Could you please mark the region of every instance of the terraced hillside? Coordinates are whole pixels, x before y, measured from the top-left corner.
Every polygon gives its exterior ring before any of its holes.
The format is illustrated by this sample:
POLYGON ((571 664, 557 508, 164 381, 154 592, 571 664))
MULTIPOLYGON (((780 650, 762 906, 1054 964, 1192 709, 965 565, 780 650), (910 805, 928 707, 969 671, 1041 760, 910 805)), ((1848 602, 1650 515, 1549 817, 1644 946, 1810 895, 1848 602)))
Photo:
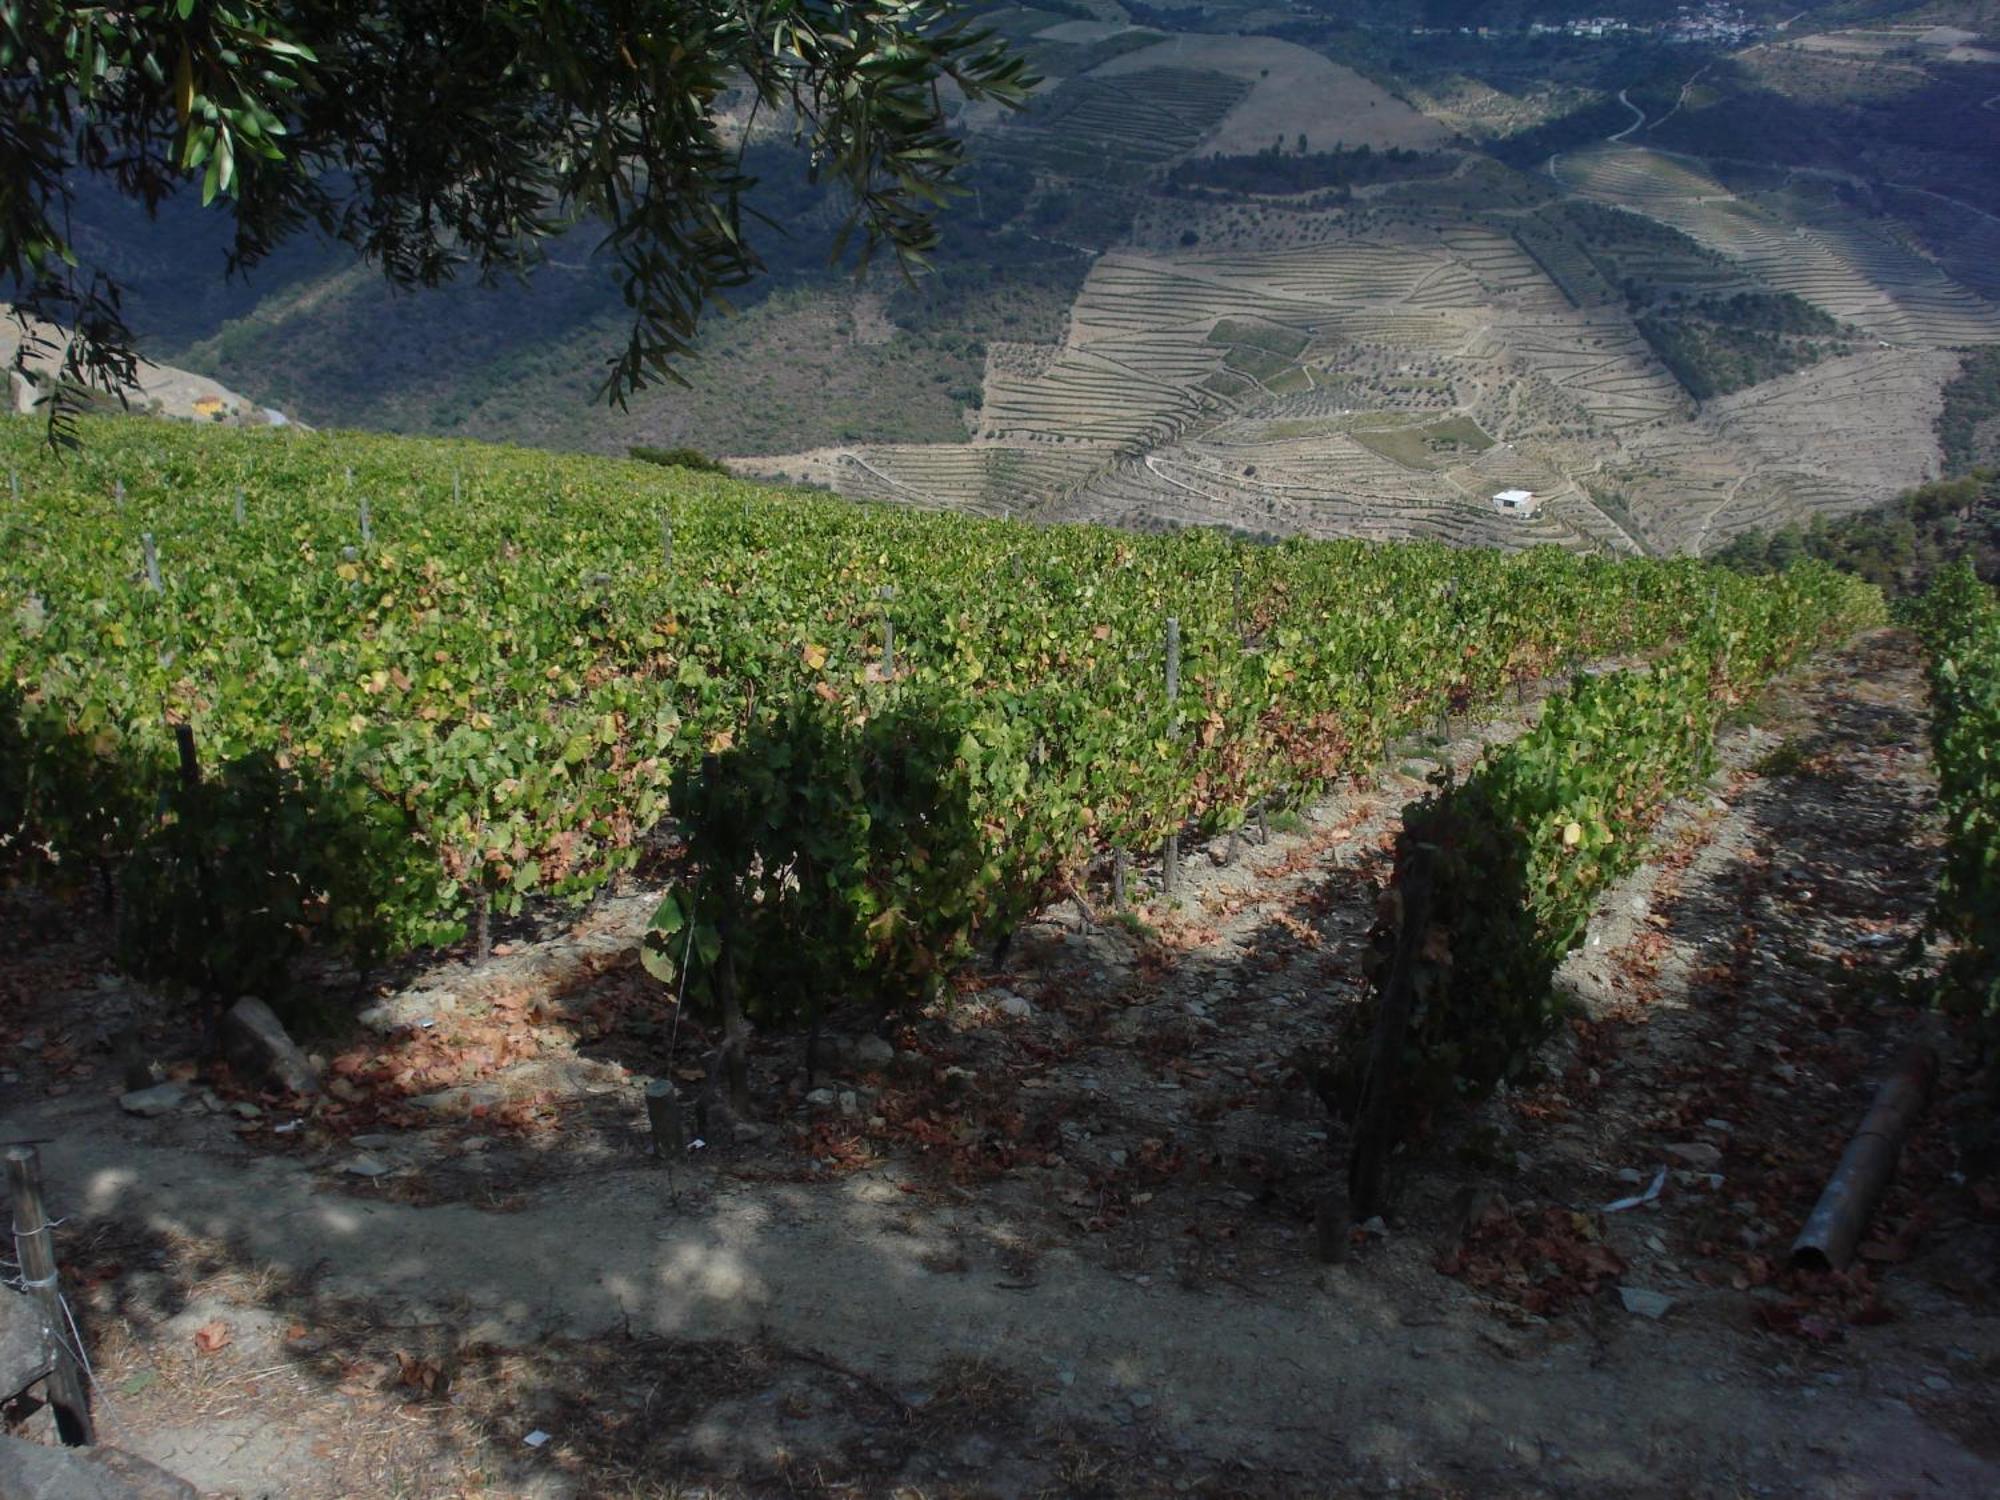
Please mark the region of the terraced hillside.
MULTIPOLYGON (((1059 88, 1028 122, 976 137, 1074 188, 1091 152, 1124 153, 1108 180, 1137 211, 1129 237, 1096 254, 1058 341, 991 343, 967 442, 944 449, 874 443, 740 463, 749 472, 800 475, 881 500, 1145 527, 1220 526, 1255 535, 1437 537, 1467 544, 1665 552, 1709 549, 1742 529, 1864 508, 1942 471, 1935 421, 1964 348, 2000 343, 2000 219, 1926 188, 1869 183, 1820 169, 1751 172, 1640 144, 1653 121, 1634 104, 1614 138, 1555 152, 1530 176, 1467 153, 1458 169, 1348 193, 1176 198, 1161 183, 1163 163, 1223 148, 1225 120, 1271 96, 1245 59, 1283 57, 1180 37, 1131 49, 1059 88), (1540 500, 1532 518, 1499 513, 1493 495, 1526 488, 1540 500)), ((1292 149, 1279 130, 1265 151, 1292 149)))
POLYGON ((1671 225, 1747 270, 1763 286, 1795 294, 1878 339, 1921 346, 2000 342, 2000 309, 1911 247, 1892 225, 1866 219, 1838 196, 1836 182, 1811 179, 1780 191, 1739 196, 1689 161, 1646 148, 1610 143, 1562 157, 1553 169, 1564 185, 1595 201, 1636 210, 1671 225))
MULTIPOLYGON (((823 258, 844 206, 798 172, 788 122, 742 120, 759 210, 792 233, 764 240, 771 273, 704 334, 691 388, 648 391, 625 413, 593 407, 596 353, 626 312, 579 233, 529 290, 396 300, 365 269, 305 270, 215 329, 183 298, 181 268, 137 258, 139 324, 180 342, 171 360, 294 411, 305 421, 622 451, 633 442, 727 454, 743 473, 810 481, 887 503, 1156 527, 1205 524, 1257 535, 1435 536, 1473 544, 1662 551, 1711 548, 1745 527, 1863 508, 1943 471, 1939 396, 1969 350, 2000 345, 2000 67, 1954 33, 1903 21, 1817 34, 1806 11, 1745 46, 1506 38, 1454 39, 1373 2, 1338 24, 1325 8, 1092 0, 1051 9, 979 1, 980 18, 1025 51, 1043 81, 1018 115, 988 103, 958 110, 972 162, 965 198, 947 209, 935 276, 909 285, 884 271, 858 283, 823 258), (1533 517, 1496 511, 1501 489, 1533 491, 1533 517)), ((154 231, 197 243, 170 203, 154 231)))

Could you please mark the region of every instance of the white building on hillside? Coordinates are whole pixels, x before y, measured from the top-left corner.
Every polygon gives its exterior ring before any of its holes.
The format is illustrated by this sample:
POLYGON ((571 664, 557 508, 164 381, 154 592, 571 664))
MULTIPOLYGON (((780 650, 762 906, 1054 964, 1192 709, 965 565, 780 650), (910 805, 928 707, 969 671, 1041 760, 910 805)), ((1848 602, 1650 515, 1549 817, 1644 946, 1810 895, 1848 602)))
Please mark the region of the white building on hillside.
POLYGON ((1532 517, 1539 513, 1541 498, 1532 491, 1520 489, 1506 489, 1492 495, 1492 502, 1496 510, 1502 513, 1524 517, 1532 517))

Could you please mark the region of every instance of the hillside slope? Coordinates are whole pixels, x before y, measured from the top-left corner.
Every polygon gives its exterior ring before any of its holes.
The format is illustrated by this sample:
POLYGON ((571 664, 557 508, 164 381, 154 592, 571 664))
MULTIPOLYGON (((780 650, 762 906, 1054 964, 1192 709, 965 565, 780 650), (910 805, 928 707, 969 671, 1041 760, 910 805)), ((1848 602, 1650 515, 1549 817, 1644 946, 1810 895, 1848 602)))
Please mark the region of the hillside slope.
POLYGON ((1941 395, 1968 349, 2000 347, 2000 185, 1985 159, 2000 140, 2000 64, 1911 22, 1828 31, 1814 10, 1747 19, 1634 3, 1609 36, 1534 30, 1516 7, 1460 31, 1432 7, 1370 6, 1364 18, 1225 5, 1199 13, 1099 0, 1088 6, 982 8, 1046 78, 1026 111, 965 110, 970 193, 948 211, 936 275, 913 287, 882 271, 859 283, 824 259, 838 209, 771 128, 748 143, 772 271, 708 326, 687 387, 659 387, 614 413, 592 401, 625 313, 587 230, 568 236, 529 283, 402 299, 320 247, 296 246, 245 284, 188 296, 189 267, 212 267, 220 250, 185 204, 147 225, 107 204, 83 205, 92 245, 133 280, 133 315, 158 353, 319 422, 620 453, 635 442, 732 456, 744 473, 802 479, 901 504, 1153 528, 1207 524, 1254 536, 1435 537, 1468 544, 1663 553, 1710 550, 1741 531, 1863 510, 1958 463, 1963 433, 1940 437, 1941 395), (1519 487, 1540 498, 1534 521, 1496 511, 1492 495, 1519 487))

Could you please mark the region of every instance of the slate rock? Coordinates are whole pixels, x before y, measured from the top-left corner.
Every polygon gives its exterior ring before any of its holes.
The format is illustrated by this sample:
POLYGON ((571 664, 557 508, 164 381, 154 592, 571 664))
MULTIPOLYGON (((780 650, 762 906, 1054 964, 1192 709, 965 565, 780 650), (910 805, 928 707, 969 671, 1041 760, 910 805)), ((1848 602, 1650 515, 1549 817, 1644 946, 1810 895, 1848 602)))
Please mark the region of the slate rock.
POLYGON ((288 1033, 271 1008, 257 997, 247 996, 238 1000, 225 1016, 222 1025, 223 1050, 233 1064, 250 1077, 298 1095, 312 1095, 318 1092, 318 1082, 307 1056, 288 1033))
POLYGON ((895 1060, 896 1050, 892 1043, 878 1036, 868 1035, 857 1040, 852 1049, 852 1057, 855 1064, 867 1068, 885 1068, 895 1060))
POLYGON ((184 1086, 175 1082, 165 1082, 148 1088, 132 1091, 121 1096, 119 1101, 121 1108, 130 1114, 146 1118, 156 1118, 176 1111, 187 1101, 188 1093, 184 1086))
POLYGON ((1676 1299, 1654 1290, 1629 1286, 1620 1286, 1618 1290, 1622 1303, 1628 1312, 1656 1321, 1675 1305, 1676 1299))
POLYGON ((490 1108, 506 1101, 506 1087, 493 1080, 455 1087, 431 1094, 411 1097, 404 1102, 413 1107, 441 1115, 460 1115, 482 1105, 490 1108))
POLYGON ((10 1400, 46 1375, 52 1367, 52 1352, 39 1307, 25 1294, 0 1289, 0 1401, 10 1400))
POLYGON ((78 1448, 53 1447, 9 1437, 0 1437, 0 1495, 7 1500, 200 1500, 194 1487, 154 1464, 112 1448, 97 1446, 78 1448))

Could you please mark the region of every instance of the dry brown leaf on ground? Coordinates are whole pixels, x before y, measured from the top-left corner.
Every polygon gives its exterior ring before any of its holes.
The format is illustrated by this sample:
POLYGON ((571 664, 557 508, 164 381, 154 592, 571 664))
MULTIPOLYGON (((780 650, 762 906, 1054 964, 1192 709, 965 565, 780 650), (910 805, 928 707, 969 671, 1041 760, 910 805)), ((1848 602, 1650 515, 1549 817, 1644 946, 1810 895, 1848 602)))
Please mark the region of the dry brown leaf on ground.
POLYGON ((408 1355, 400 1351, 394 1351, 399 1368, 397 1382, 400 1386, 419 1391, 427 1395, 441 1395, 447 1390, 449 1383, 447 1372, 436 1361, 408 1355))

